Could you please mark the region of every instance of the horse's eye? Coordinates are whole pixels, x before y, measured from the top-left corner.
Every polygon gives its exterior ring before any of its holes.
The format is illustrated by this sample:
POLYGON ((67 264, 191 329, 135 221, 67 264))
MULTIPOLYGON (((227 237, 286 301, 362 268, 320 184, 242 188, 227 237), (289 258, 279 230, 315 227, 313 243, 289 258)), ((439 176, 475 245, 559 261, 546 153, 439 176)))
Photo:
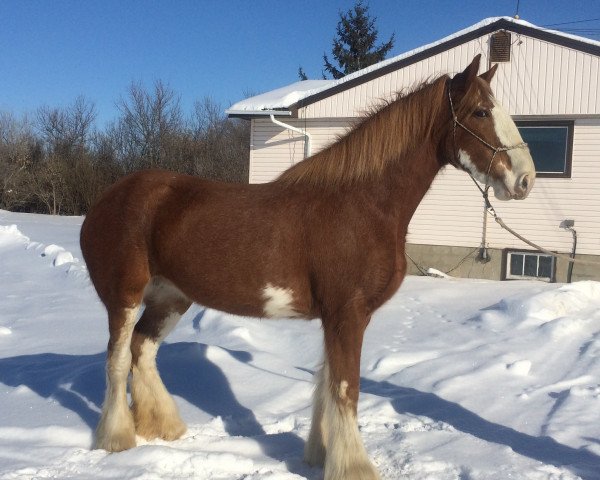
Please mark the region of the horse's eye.
POLYGON ((475 116, 480 118, 484 118, 489 116, 489 111, 484 109, 478 109, 480 110, 476 110, 474 113, 475 116))

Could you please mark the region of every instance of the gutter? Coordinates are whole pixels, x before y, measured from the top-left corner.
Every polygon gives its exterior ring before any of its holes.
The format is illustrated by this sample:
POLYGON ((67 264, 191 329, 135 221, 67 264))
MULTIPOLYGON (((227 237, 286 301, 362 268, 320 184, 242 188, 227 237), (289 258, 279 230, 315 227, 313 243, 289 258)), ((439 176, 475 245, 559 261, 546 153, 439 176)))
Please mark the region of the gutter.
POLYGON ((233 109, 228 109, 224 112, 230 116, 241 117, 260 117, 268 115, 280 115, 291 116, 292 112, 288 110, 279 110, 275 109, 269 110, 245 110, 241 109, 239 110, 233 109))

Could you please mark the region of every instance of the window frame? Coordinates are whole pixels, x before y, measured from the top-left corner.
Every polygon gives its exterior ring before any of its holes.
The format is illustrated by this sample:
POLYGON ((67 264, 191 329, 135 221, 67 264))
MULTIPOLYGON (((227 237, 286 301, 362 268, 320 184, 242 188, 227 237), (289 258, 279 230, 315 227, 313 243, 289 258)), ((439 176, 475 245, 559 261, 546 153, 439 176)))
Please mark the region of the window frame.
POLYGON ((505 248, 502 253, 501 280, 505 281, 520 280, 532 280, 543 281, 549 283, 556 283, 557 258, 553 256, 538 250, 529 250, 523 249, 505 248), (540 257, 551 257, 551 277, 528 276, 524 275, 520 276, 510 274, 510 259, 512 254, 530 255, 540 257))
POLYGON ((572 156, 573 152, 574 122, 573 120, 532 120, 520 119, 515 121, 516 127, 567 127, 567 142, 565 154, 565 167, 563 172, 537 172, 536 175, 539 178, 572 178, 572 156))

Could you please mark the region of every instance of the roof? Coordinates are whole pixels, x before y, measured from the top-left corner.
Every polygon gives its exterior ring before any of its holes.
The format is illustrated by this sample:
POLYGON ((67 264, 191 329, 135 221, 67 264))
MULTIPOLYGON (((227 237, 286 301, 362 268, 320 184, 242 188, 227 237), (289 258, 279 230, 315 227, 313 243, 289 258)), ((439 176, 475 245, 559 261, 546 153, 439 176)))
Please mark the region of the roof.
POLYGON ((310 80, 302 81, 243 100, 232 105, 226 112, 229 116, 240 117, 252 117, 272 114, 279 115, 290 115, 295 110, 398 69, 417 62, 483 35, 499 30, 505 30, 526 35, 595 55, 600 57, 600 42, 586 38, 540 27, 525 21, 507 17, 491 17, 432 43, 417 48, 362 69, 337 80, 310 80))
POLYGON ((288 107, 303 99, 320 92, 332 85, 336 80, 307 80, 296 82, 292 84, 246 99, 231 106, 226 112, 230 115, 241 115, 259 111, 266 115, 271 113, 282 114, 286 113, 289 114, 288 107))

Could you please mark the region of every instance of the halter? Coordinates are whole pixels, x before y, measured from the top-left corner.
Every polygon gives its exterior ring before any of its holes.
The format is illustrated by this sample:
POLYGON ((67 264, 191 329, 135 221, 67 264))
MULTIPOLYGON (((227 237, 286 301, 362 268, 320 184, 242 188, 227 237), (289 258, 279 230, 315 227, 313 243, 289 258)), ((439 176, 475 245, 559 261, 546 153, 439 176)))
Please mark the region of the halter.
POLYGON ((495 147, 482 138, 459 121, 455 111, 451 93, 451 86, 452 80, 450 80, 448 87, 448 96, 453 124, 453 142, 455 158, 455 166, 458 166, 467 171, 467 172, 475 184, 482 194, 486 205, 486 209, 494 210, 488 199, 488 191, 490 187, 489 182, 491 169, 496 156, 500 152, 505 152, 519 148, 527 148, 527 143, 523 142, 510 146, 505 146, 495 147), (487 168, 485 186, 483 189, 476 180, 471 172, 460 163, 456 149, 456 132, 457 126, 459 126, 493 151, 490 161, 487 168))

